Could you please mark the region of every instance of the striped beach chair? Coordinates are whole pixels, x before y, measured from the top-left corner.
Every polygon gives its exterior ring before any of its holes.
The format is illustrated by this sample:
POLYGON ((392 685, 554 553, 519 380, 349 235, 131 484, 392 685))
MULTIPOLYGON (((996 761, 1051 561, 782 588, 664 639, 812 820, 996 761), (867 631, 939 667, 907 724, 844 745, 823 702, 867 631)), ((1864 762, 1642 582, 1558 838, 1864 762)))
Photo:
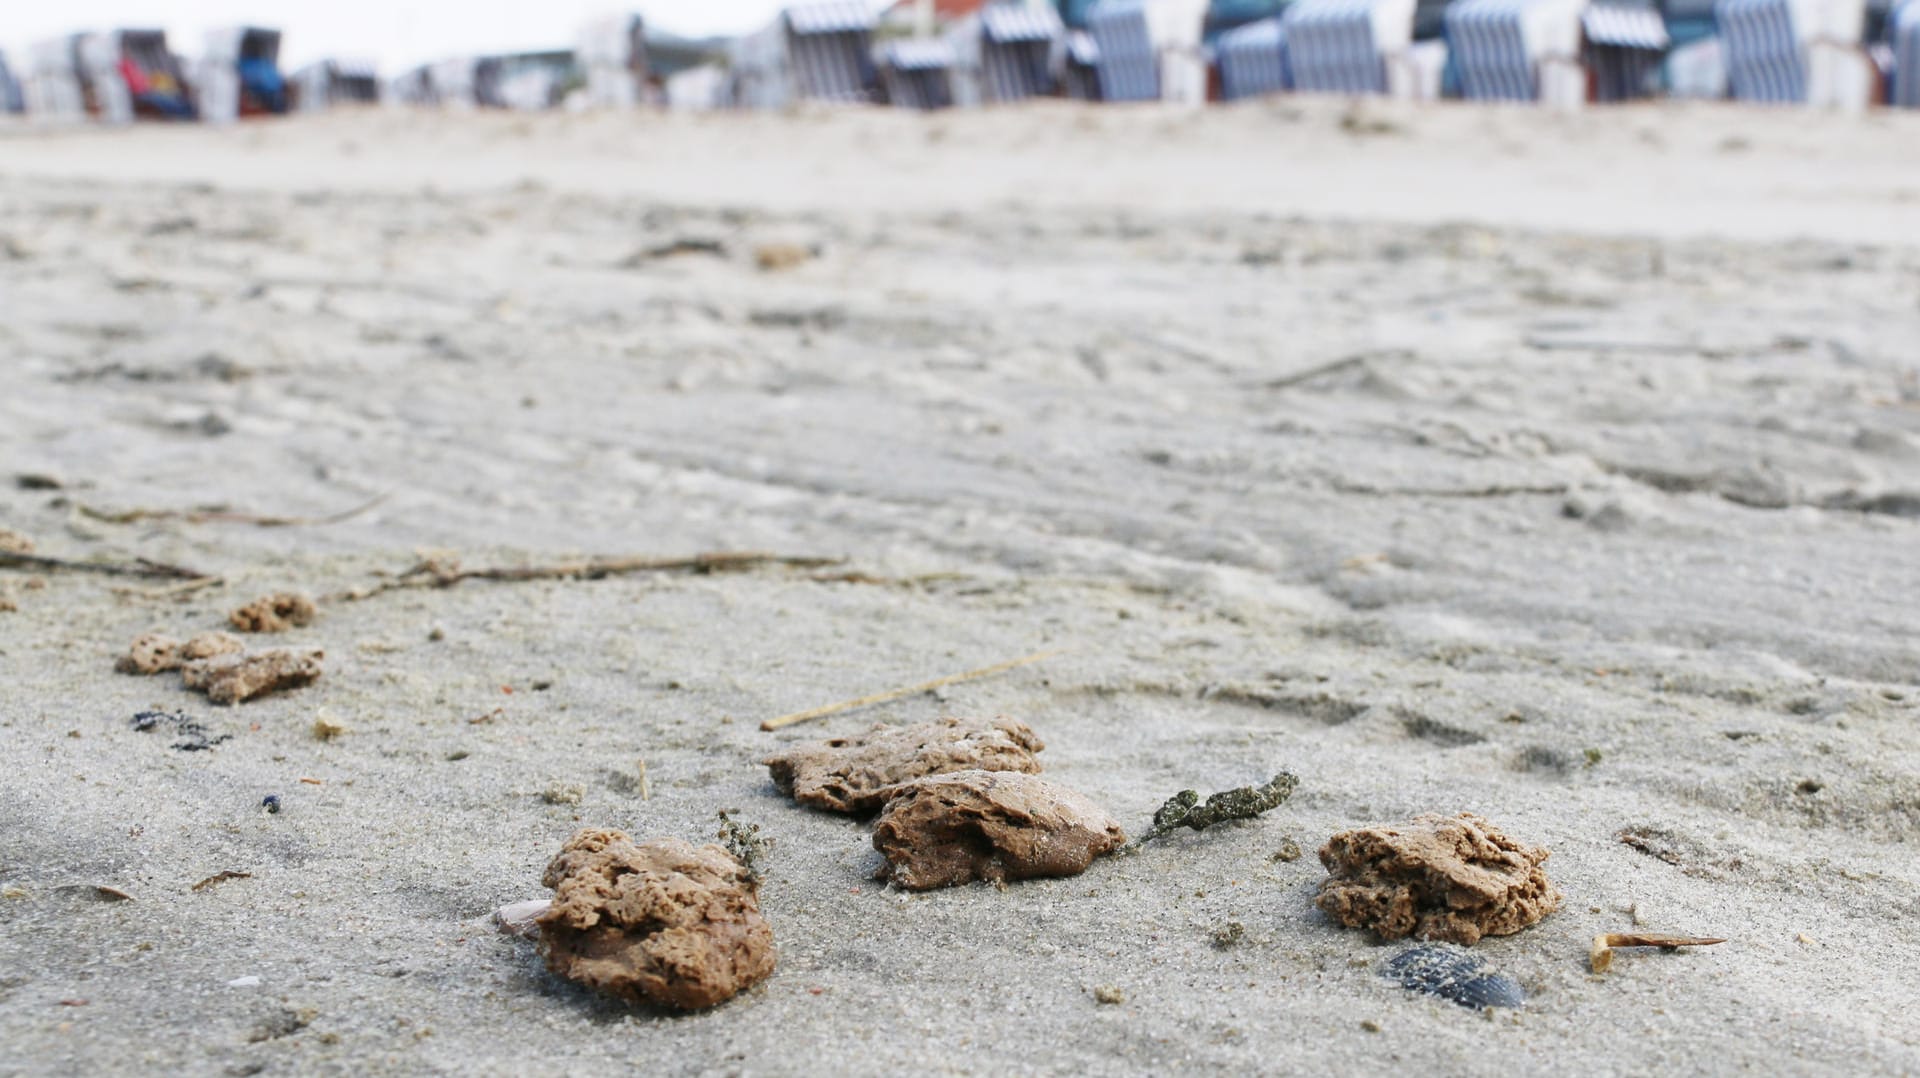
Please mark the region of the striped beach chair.
POLYGON ((1458 72, 1461 96, 1471 100, 1502 101, 1553 100, 1568 104, 1584 97, 1584 74, 1578 67, 1583 0, 1459 0, 1447 8, 1444 19, 1447 42, 1458 72), (1580 88, 1570 101, 1566 91, 1554 92, 1577 78, 1580 88), (1546 71, 1551 66, 1561 75, 1550 89, 1546 71))
POLYGON ((1892 51, 1892 77, 1890 103, 1905 108, 1920 108, 1920 0, 1908 0, 1893 10, 1889 23, 1892 51))
POLYGON ((1098 50, 1096 63, 1102 100, 1110 102, 1159 101, 1199 104, 1205 101, 1208 66, 1200 47, 1208 0, 1100 0, 1087 12, 1087 28, 1098 50))
POLYGON ((1270 18, 1253 22, 1222 34, 1215 42, 1216 62, 1220 76, 1221 95, 1224 100, 1232 101, 1282 92, 1291 88, 1286 65, 1286 29, 1282 18, 1270 18))
POLYGON ((87 118, 86 99, 78 58, 78 34, 38 42, 30 47, 23 91, 29 116, 40 122, 79 122, 87 118))
POLYGON ((1593 74, 1592 98, 1599 102, 1615 102, 1652 97, 1659 91, 1661 69, 1671 40, 1661 13, 1651 6, 1607 2, 1592 4, 1582 15, 1588 65, 1593 74))
POLYGON ((1052 8, 1039 8, 1010 4, 987 4, 977 14, 981 98, 988 102, 1012 102, 1053 92, 1053 55, 1066 30, 1052 8))
POLYGON ((868 5, 858 0, 841 0, 787 8, 782 17, 785 29, 787 59, 791 74, 793 96, 799 99, 843 103, 872 102, 877 81, 870 54, 874 17, 868 5))
POLYGON ((1295 0, 1285 14, 1287 60, 1294 88, 1303 92, 1354 94, 1385 94, 1389 89, 1388 57, 1401 57, 1411 45, 1415 0, 1295 0))
POLYGON ((1865 12, 1862 0, 1717 0, 1714 21, 1724 46, 1731 95, 1737 100, 1760 103, 1804 103, 1817 105, 1864 106, 1871 77, 1871 62, 1862 46, 1865 12))
POLYGON ((595 18, 582 25, 576 35, 575 57, 584 79, 584 100, 590 107, 609 109, 632 109, 643 100, 649 74, 644 22, 636 13, 595 18))
POLYGON ((374 66, 367 61, 330 59, 315 62, 297 70, 289 77, 294 93, 294 110, 303 113, 322 112, 337 106, 360 104, 377 104, 381 99, 381 84, 374 66))
POLYGON ((1062 92, 1068 99, 1084 101, 1101 101, 1098 67, 1098 47, 1091 35, 1084 31, 1074 30, 1067 33, 1060 60, 1060 84, 1062 92))
POLYGON ((1715 9, 1716 26, 1725 54, 1730 94, 1737 100, 1759 103, 1801 103, 1807 99, 1807 74, 1804 50, 1803 26, 1797 25, 1790 0, 1719 0, 1715 9))
POLYGON ((955 64, 955 49, 945 39, 899 39, 881 47, 878 66, 888 103, 895 107, 923 110, 947 108, 954 104, 953 75, 955 64))
POLYGON ((767 28, 733 41, 729 54, 734 76, 736 105, 751 108, 781 108, 800 100, 842 103, 873 102, 878 86, 877 72, 870 53, 874 17, 869 7, 859 0, 835 0, 786 8, 767 28))
POLYGON ((8 63, 4 53, 0 51, 0 113, 16 113, 24 111, 24 97, 21 85, 8 63))

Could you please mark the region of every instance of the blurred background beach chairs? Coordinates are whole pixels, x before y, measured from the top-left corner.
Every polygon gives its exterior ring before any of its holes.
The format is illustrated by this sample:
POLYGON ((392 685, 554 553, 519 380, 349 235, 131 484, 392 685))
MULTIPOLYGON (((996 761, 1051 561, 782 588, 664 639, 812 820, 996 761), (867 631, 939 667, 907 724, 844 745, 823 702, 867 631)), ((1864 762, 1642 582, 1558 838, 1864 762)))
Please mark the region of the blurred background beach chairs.
POLYGON ((0 55, 0 109, 52 123, 195 119, 212 123, 355 106, 473 109, 784 109, 806 103, 924 110, 998 105, 1048 96, 1099 103, 1160 102, 1191 106, 1297 93, 1518 103, 1565 110, 1666 97, 1859 111, 1878 104, 1920 109, 1920 0, 900 0, 884 10, 865 0, 824 0, 789 5, 761 29, 732 38, 687 38, 657 31, 638 10, 603 16, 577 28, 570 46, 438 59, 384 79, 369 63, 334 58, 306 64, 288 78, 280 69, 281 33, 265 26, 238 26, 211 33, 193 62, 175 54, 161 28, 78 32, 36 44, 10 64, 0 55))

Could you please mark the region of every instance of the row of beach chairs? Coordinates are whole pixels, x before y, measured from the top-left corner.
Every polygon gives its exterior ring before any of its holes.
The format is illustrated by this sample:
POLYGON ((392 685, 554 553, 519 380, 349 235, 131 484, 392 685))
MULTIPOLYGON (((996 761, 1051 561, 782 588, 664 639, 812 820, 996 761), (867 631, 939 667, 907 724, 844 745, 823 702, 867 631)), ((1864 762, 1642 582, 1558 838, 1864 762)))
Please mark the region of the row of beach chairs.
POLYGON ((202 60, 191 67, 171 50, 164 30, 129 29, 73 34, 37 43, 30 49, 24 69, 16 76, 0 57, 0 104, 51 121, 95 120, 119 125, 143 118, 227 122, 245 115, 286 113, 290 91, 278 68, 279 32, 255 27, 236 27, 210 32, 202 60))
POLYGON ((1110 102, 1235 100, 1285 92, 1531 102, 1567 107, 1668 94, 1859 108, 1873 101, 1920 109, 1920 0, 1896 0, 1876 41, 1864 44, 1865 0, 1710 0, 1709 32, 1676 48, 1665 18, 1648 0, 1294 0, 1279 14, 1204 40, 1209 0, 1095 0, 1080 13, 1085 29, 1068 29, 1050 3, 992 2, 953 22, 942 35, 875 42, 876 18, 866 0, 827 0, 790 6, 762 30, 731 41, 724 64, 684 64, 656 79, 640 16, 601 18, 583 27, 573 50, 448 59, 383 82, 369 65, 336 60, 313 64, 283 80, 278 68, 279 32, 244 26, 209 34, 203 60, 190 73, 159 31, 131 30, 72 35, 37 45, 21 72, 0 61, 0 109, 121 123, 144 117, 229 119, 374 101, 461 108, 551 109, 566 100, 606 109, 658 102, 681 108, 781 108, 796 102, 885 103, 914 110, 998 104, 1047 95, 1110 102), (1415 40, 1431 8, 1438 10, 1438 35, 1415 40))
POLYGON ((1010 101, 1046 93, 1114 102, 1231 100, 1289 91, 1431 99, 1450 93, 1469 100, 1538 102, 1566 107, 1650 97, 1665 92, 1757 102, 1863 107, 1875 101, 1920 108, 1920 0, 1905 0, 1892 11, 1884 40, 1865 44, 1863 0, 1717 0, 1711 11, 1714 34, 1676 50, 1661 12, 1643 0, 1455 0, 1444 7, 1439 38, 1414 41, 1417 0, 1292 0, 1282 15, 1237 27, 1205 45, 1206 0, 1097 0, 1085 13, 1085 30, 1069 31, 1048 5, 990 4, 938 36, 871 44, 875 23, 862 4, 835 3, 792 6, 763 31, 737 43, 730 58, 736 107, 780 107, 794 100, 879 101, 921 109, 1010 101))

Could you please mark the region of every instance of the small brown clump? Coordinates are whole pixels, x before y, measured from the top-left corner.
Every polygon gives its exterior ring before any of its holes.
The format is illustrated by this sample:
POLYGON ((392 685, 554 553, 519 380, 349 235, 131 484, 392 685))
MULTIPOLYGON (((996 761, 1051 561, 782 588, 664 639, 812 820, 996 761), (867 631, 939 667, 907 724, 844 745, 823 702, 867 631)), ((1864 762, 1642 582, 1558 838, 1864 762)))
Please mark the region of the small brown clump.
POLYGON ((802 744, 763 760, 776 786, 800 803, 838 812, 864 814, 877 810, 886 800, 883 789, 929 775, 971 770, 1037 773, 1043 769, 1034 755, 1045 746, 1024 723, 1002 717, 991 720, 946 718, 936 722, 903 727, 879 724, 864 734, 802 744))
POLYGON ((233 611, 229 616, 229 622, 239 631, 249 633, 276 633, 310 624, 316 615, 316 608, 311 598, 295 593, 278 593, 262 597, 233 611))
POLYGON ((36 546, 30 538, 20 533, 4 528, 0 528, 0 552, 20 554, 31 554, 36 546))
POLYGON ((116 663, 116 671, 127 674, 152 675, 179 668, 182 661, 180 657, 181 643, 165 634, 147 633, 135 638, 130 646, 128 654, 119 658, 116 663))
POLYGON ((1346 927, 1372 928, 1384 941, 1408 936, 1471 945, 1486 935, 1508 935, 1530 926, 1558 908, 1563 897, 1541 868, 1550 851, 1510 839, 1486 820, 1469 812, 1453 817, 1427 813, 1401 825, 1357 829, 1336 834, 1319 850, 1319 858, 1331 875, 1322 884, 1315 905, 1346 927))
POLYGON ((759 911, 755 884, 739 861, 718 845, 694 846, 672 838, 636 845, 622 831, 586 828, 573 836, 545 872, 542 882, 556 892, 551 908, 537 917, 541 950, 550 971, 598 991, 634 1002, 693 1009, 715 1006, 771 975, 776 959, 771 928, 759 911))
POLYGON ((144 634, 133 641, 127 654, 116 661, 116 668, 120 673, 150 675, 179 669, 189 662, 244 651, 244 644, 230 634, 216 631, 199 635, 183 644, 164 634, 156 633, 144 634))
POLYGON ((1085 870, 1095 857, 1122 846, 1126 838, 1118 822, 1084 796, 1025 773, 972 770, 920 778, 889 789, 887 805, 876 822, 872 843, 887 861, 878 874, 909 890, 927 890, 982 879, 997 883, 1027 878, 1073 876, 1085 870))
POLYGON ((770 272, 790 269, 803 264, 815 256, 815 249, 797 244, 787 243, 769 243, 757 247, 755 251, 755 260, 759 269, 770 272))
POLYGON ((222 654, 188 663, 182 668, 184 681, 188 688, 202 690, 215 703, 229 704, 240 702, 262 695, 309 684, 321 675, 324 653, 320 649, 300 654, 283 648, 251 654, 239 653, 222 654))

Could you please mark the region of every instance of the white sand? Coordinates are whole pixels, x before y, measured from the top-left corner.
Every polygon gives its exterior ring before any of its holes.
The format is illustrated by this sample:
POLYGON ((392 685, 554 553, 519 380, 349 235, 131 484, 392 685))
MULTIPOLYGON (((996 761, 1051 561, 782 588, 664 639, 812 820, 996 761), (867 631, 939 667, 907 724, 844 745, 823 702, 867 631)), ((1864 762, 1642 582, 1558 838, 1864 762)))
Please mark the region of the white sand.
POLYGON ((227 583, 178 600, 115 593, 111 578, 0 570, 17 612, 0 614, 0 1074, 71 1072, 849 1073, 1506 1072, 1911 1072, 1920 1067, 1920 857, 1920 117, 1646 108, 1585 115, 1285 104, 1206 113, 1040 108, 928 119, 890 114, 682 119, 344 116, 224 131, 0 132, 0 521, 57 557, 157 558, 221 572, 227 583), (754 761, 772 744, 946 712, 1015 714, 1043 735, 1049 776, 1089 793, 1137 830, 1164 796, 1297 772, 1301 791, 1262 822, 1177 838, 1070 880, 907 896, 875 887, 864 829, 781 802, 754 761), (782 948, 772 980, 697 1017, 635 1013, 555 981, 483 915, 538 891, 539 870, 578 825, 700 839, 727 807, 777 839, 763 901, 782 948), (1376 969, 1392 952, 1314 912, 1315 846, 1340 827, 1464 809, 1550 848, 1567 907, 1535 929, 1476 948, 1533 994, 1525 1011, 1487 1018, 1394 988, 1376 969), (268 590, 341 591, 411 565, 419 548, 455 549, 469 565, 742 548, 843 556, 874 584, 786 571, 457 587, 334 604, 284 642, 328 651, 319 685, 229 710, 111 666, 137 632, 217 629, 226 610, 268 590), (1039 667, 770 736, 759 719, 1053 647, 1072 649, 1039 667), (1641 924, 1731 938, 1712 950, 1622 956, 1605 978, 1585 971, 1588 938, 1641 924), (99 520, 79 509, 200 508, 320 517, 387 494, 375 509, 325 527, 99 520), (178 708, 233 740, 196 754, 128 725, 144 707, 178 708), (765 242, 818 245, 821 257, 787 273, 754 268, 765 242), (628 260, 672 239, 720 239, 726 255, 628 260), (16 490, 11 473, 52 473, 66 490, 16 490), (351 729, 328 743, 309 732, 321 708, 351 729), (1221 950, 1210 932, 1234 920, 1247 937, 1221 950))

